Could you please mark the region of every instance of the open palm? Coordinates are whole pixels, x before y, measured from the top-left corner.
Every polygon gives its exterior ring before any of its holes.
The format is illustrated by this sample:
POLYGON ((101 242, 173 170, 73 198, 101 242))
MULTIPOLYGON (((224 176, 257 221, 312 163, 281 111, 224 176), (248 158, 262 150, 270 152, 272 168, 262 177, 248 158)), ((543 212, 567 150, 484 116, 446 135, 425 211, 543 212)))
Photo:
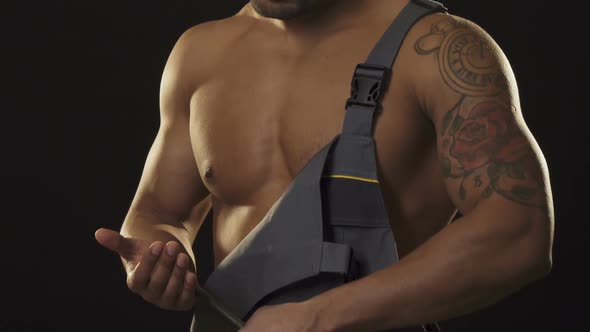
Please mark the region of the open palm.
POLYGON ((127 284, 130 290, 139 295, 147 301, 167 310, 189 310, 194 304, 194 294, 197 284, 197 280, 194 268, 188 255, 182 252, 179 244, 175 241, 171 241, 165 244, 161 241, 150 242, 145 240, 125 237, 113 230, 102 228, 95 232, 96 240, 106 248, 117 253, 121 258, 127 273, 127 284))

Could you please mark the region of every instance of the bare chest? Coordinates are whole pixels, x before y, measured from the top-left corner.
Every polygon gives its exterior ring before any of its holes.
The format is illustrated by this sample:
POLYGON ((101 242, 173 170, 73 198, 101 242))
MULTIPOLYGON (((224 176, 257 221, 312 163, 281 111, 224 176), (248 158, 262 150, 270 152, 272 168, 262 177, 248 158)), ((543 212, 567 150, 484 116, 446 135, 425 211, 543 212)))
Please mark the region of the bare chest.
MULTIPOLYGON (((196 160, 205 184, 215 198, 214 202, 217 206, 217 251, 228 253, 256 224, 310 159, 335 136, 340 133, 345 115, 345 102, 350 93, 350 81, 356 64, 364 61, 375 41, 358 39, 355 48, 347 41, 295 58, 273 53, 263 47, 256 50, 245 48, 239 52, 228 55, 213 75, 196 90, 191 101, 191 137, 196 160)), ((377 159, 384 196, 391 215, 401 215, 407 188, 416 187, 417 176, 430 183, 433 174, 434 136, 431 128, 417 107, 402 77, 394 75, 383 102, 383 112, 377 116, 374 134, 377 159)), ((419 207, 421 203, 412 201, 411 206, 419 207)))
MULTIPOLYGON (((191 102, 191 136, 199 168, 204 175, 208 169, 211 176, 204 179, 211 192, 236 203, 251 197, 267 183, 292 179, 312 156, 341 131, 345 113, 344 104, 350 93, 350 82, 356 63, 363 62, 372 45, 361 43, 361 47, 353 48, 342 45, 343 52, 335 46, 322 52, 307 55, 295 60, 264 53, 264 49, 238 54, 224 62, 223 68, 215 70, 215 75, 197 89, 191 102)), ((384 101, 384 111, 377 116, 374 136, 381 170, 385 173, 403 174, 413 164, 413 160, 430 142, 424 136, 425 120, 409 96, 402 79, 394 76, 393 81, 384 101)))

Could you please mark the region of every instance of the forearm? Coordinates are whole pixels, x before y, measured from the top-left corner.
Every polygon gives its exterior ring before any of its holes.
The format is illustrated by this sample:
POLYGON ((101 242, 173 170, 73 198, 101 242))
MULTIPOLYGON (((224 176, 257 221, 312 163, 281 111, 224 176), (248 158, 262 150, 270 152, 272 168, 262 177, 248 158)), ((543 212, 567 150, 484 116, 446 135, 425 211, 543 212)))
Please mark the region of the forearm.
POLYGON ((128 237, 139 238, 150 242, 159 241, 166 243, 170 241, 175 241, 181 244, 181 250, 187 254, 195 262, 194 254, 192 250, 192 242, 189 234, 181 221, 168 217, 164 217, 155 213, 142 211, 132 208, 125 219, 121 228, 121 235, 128 237))
POLYGON ((308 301, 318 308, 318 323, 325 331, 378 331, 444 320, 471 312, 491 304, 546 273, 546 266, 541 258, 543 249, 531 244, 531 239, 539 238, 539 234, 531 234, 545 231, 539 222, 521 221, 521 227, 500 227, 490 231, 491 220, 483 219, 507 217, 499 213, 475 214, 460 219, 448 226, 398 263, 358 280, 331 290, 308 301))

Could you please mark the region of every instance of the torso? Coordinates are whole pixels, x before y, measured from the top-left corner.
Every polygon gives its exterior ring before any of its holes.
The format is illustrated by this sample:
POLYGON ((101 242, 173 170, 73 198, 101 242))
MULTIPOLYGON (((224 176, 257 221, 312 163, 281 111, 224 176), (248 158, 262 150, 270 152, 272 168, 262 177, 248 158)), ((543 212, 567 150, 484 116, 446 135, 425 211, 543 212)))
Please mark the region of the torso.
MULTIPOLYGON (((191 100, 190 131, 195 157, 204 184, 210 192, 213 211, 213 240, 215 268, 258 223, 310 158, 340 132, 345 114, 344 103, 349 96, 352 73, 357 63, 362 63, 395 16, 397 11, 383 15, 363 27, 334 33, 301 52, 295 52, 278 39, 279 33, 245 14, 212 23, 220 41, 206 66, 207 74, 194 89, 191 100)), ((431 121, 420 109, 408 81, 416 58, 412 42, 406 41, 395 64, 391 83, 383 101, 383 112, 377 117, 374 134, 381 186, 400 255, 405 255, 446 225, 456 210, 447 195, 436 154, 436 138, 431 121)))

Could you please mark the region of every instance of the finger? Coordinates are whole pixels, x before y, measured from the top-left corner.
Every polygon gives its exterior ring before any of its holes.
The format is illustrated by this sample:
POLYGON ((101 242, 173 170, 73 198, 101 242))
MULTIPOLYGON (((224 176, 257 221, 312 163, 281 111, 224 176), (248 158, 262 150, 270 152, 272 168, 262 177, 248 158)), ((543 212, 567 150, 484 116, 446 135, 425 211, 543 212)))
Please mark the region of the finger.
POLYGON ((142 250, 142 246, 141 242, 136 239, 123 237, 119 232, 112 230, 104 228, 99 228, 95 233, 95 237, 98 242, 106 248, 116 252, 121 256, 126 259, 130 259, 140 251, 142 250))
POLYGON ((95 233, 95 237, 98 242, 103 246, 113 251, 117 252, 120 248, 123 237, 117 232, 109 229, 103 228, 99 228, 95 233))
POLYGON ((137 293, 143 291, 147 286, 150 280, 150 277, 160 257, 164 247, 164 244, 160 241, 155 241, 143 255, 139 263, 128 277, 127 284, 128 282, 128 286, 132 291, 137 293))
POLYGON ((183 288, 178 300, 177 307, 183 310, 187 310, 193 307, 195 303, 195 291, 197 284, 197 279, 196 274, 188 270, 185 275, 183 288))
POLYGON ((177 255, 176 262, 170 277, 167 285, 162 295, 161 301, 162 307, 167 308, 174 309, 184 286, 185 277, 189 262, 189 258, 185 253, 181 253, 177 255))
POLYGON ((160 257, 151 274, 146 290, 148 292, 147 296, 151 299, 155 299, 159 300, 167 284, 173 269, 179 249, 179 244, 174 241, 169 241, 166 245, 160 257))

